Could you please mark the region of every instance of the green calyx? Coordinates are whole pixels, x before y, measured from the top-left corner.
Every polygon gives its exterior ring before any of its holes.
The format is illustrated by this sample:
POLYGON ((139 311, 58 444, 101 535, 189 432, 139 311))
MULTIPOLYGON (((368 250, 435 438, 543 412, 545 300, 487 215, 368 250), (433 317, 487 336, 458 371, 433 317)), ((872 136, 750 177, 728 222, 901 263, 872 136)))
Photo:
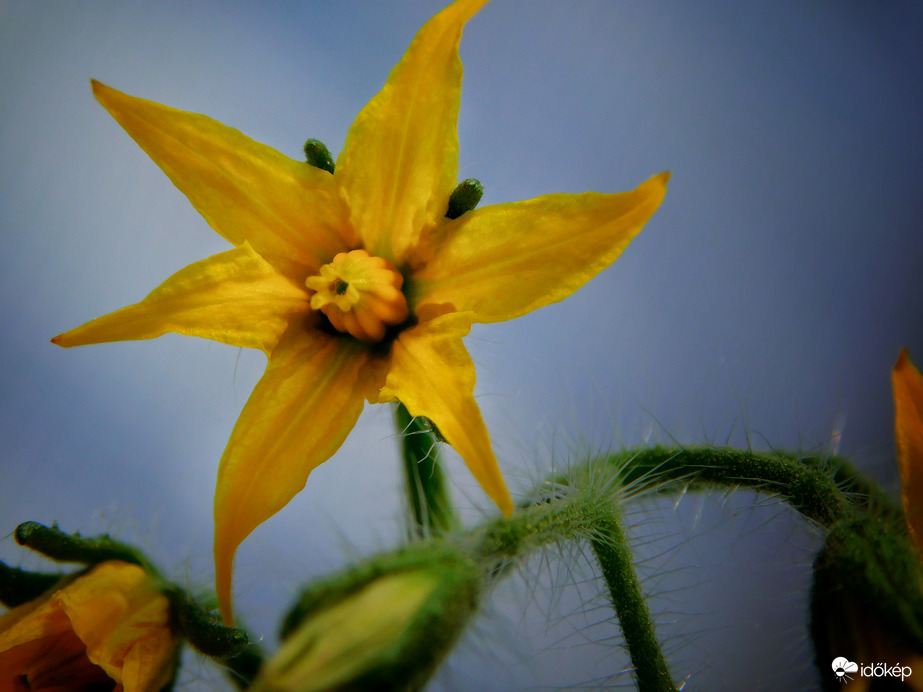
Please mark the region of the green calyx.
POLYGON ((306 162, 313 167, 321 169, 333 174, 335 169, 335 162, 328 149, 321 141, 312 138, 307 140, 304 145, 304 153, 306 158, 306 162))

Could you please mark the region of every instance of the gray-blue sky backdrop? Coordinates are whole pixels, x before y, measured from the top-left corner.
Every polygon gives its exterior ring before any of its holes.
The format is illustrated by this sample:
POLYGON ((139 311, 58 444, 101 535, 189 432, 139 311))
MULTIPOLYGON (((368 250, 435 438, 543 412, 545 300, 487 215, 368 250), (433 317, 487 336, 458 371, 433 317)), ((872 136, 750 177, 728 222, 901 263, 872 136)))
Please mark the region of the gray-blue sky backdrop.
MULTIPOLYGON (((494 0, 468 24, 461 48, 465 77, 460 118, 461 177, 478 177, 487 188, 483 204, 530 198, 547 192, 622 191, 665 169, 674 174, 664 205, 617 263, 568 300, 509 323, 475 328, 466 341, 478 368, 477 395, 514 496, 571 456, 642 441, 727 442, 760 448, 837 449, 896 492, 889 372, 901 346, 923 364, 923 117, 923 6, 910 0, 730 1, 494 0)), ((419 27, 444 4, 438 0, 307 2, 5 2, 0 2, 0 530, 0 559, 35 567, 6 533, 22 520, 57 521, 67 530, 106 531, 141 544, 178 581, 199 589, 211 584, 211 505, 217 462, 235 419, 264 366, 263 355, 181 336, 63 351, 47 343, 51 336, 139 299, 180 267, 228 247, 91 96, 89 79, 184 110, 205 113, 297 159, 306 137, 320 138, 337 154, 353 117, 381 85, 419 27)), ((820 537, 778 503, 740 492, 629 506, 644 577, 677 676, 696 689, 810 689, 816 684, 805 629, 809 567, 820 537)), ((246 542, 238 555, 238 612, 272 647, 276 620, 299 582, 396 543, 401 534, 400 477, 389 409, 369 406, 341 452, 312 475, 306 490, 246 542)), ((526 565, 522 578, 502 587, 437 683, 444 689, 538 689, 630 683, 626 675, 607 678, 625 665, 614 629, 591 624, 607 618, 594 581, 584 558, 568 552, 526 565)), ((492 510, 460 461, 449 458, 453 490, 472 521, 492 510)), ((213 669, 192 659, 180 689, 211 689, 222 684, 213 669)))

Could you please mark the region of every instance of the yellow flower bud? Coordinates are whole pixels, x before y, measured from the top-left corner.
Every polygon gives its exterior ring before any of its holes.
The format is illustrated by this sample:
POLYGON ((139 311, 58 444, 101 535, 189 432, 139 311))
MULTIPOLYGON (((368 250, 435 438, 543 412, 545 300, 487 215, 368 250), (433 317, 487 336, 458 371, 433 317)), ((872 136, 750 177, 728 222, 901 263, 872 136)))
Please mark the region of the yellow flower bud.
POLYGON ((368 563, 356 572, 349 572, 316 584, 305 591, 283 626, 281 649, 262 668, 252 692, 308 692, 379 689, 421 689, 477 611, 484 580, 482 567, 443 545, 433 545, 368 563))
POLYGON ((0 617, 0 690, 88 689, 133 692, 156 692, 168 685, 174 674, 179 638, 172 624, 170 604, 159 588, 158 583, 139 566, 110 560, 75 578, 67 577, 39 598, 15 608, 0 617))
POLYGON ((425 571, 408 571, 384 576, 370 583, 356 593, 312 616, 288 638, 280 650, 266 665, 262 675, 253 689, 262 692, 310 692, 334 689, 359 677, 376 666, 388 649, 401 639, 438 583, 435 574, 425 571))

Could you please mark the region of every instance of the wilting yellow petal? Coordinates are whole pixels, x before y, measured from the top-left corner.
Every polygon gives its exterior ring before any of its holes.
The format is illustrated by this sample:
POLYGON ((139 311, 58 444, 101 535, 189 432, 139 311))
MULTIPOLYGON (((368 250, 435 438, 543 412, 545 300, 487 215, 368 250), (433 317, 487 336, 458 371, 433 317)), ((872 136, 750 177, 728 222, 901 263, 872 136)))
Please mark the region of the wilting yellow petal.
POLYGON ((16 607, 0 616, 0 652, 5 652, 23 644, 41 637, 59 634, 71 629, 70 624, 66 617, 56 605, 50 603, 53 592, 48 592, 39 598, 16 607))
POLYGON ((93 80, 92 84, 96 98, 189 199, 213 229, 235 245, 248 241, 260 255, 272 260, 279 258, 298 261, 314 270, 353 241, 346 222, 347 215, 339 198, 333 178, 329 173, 292 159, 208 117, 179 110, 124 94, 93 80))
POLYGON ((172 276, 139 303, 101 317, 52 339, 53 343, 66 347, 97 343, 154 338, 168 332, 207 338, 236 346, 257 348, 269 353, 293 320, 303 320, 309 308, 307 293, 278 272, 248 245, 211 257, 186 267, 172 276))
POLYGON ((445 215, 449 196, 456 183, 458 161, 457 120, 461 89, 462 66, 458 56, 458 47, 464 25, 488 0, 459 0, 431 19, 418 33, 400 62, 393 68, 384 87, 360 112, 350 129, 336 167, 336 178, 351 209, 351 221, 369 253, 394 261, 399 268, 406 252, 416 244, 421 232, 437 223, 445 215))
POLYGON ((236 424, 220 463, 215 500, 215 537, 216 587, 221 611, 226 621, 232 621, 231 594, 232 563, 237 547, 258 526, 279 511, 304 487, 310 472, 333 455, 345 439, 361 413, 365 399, 375 394, 380 384, 373 358, 365 348, 346 337, 334 337, 318 331, 308 333, 296 326, 282 340, 272 355, 265 373, 254 389, 236 424))
POLYGON ((900 354, 892 373, 892 381, 896 414, 895 419, 896 443, 902 483, 902 498, 905 515, 911 535, 918 549, 923 550, 923 377, 910 361, 908 353, 905 348, 900 354))
POLYGON ((85 689, 80 684, 103 683, 106 675, 111 680, 110 687, 120 682, 125 692, 158 692, 173 678, 178 638, 171 622, 171 608, 157 581, 136 565, 115 561, 100 564, 88 572, 60 585, 34 602, 15 608, 0 619, 0 689, 5 690, 10 678, 34 674, 41 690, 58 679, 62 689, 85 689))
POLYGON ((469 312, 471 321, 487 323, 512 319, 543 306, 566 298, 614 261, 657 209, 665 193, 668 174, 660 174, 630 192, 611 194, 553 194, 522 202, 494 205, 471 211, 440 229, 442 245, 430 261, 415 274, 407 289, 410 301, 421 319, 447 311, 469 312))
POLYGON ((466 330, 460 330, 445 319, 438 319, 408 329, 399 336, 392 349, 392 363, 380 395, 380 401, 400 400, 413 416, 425 416, 434 422, 442 436, 460 455, 476 479, 505 515, 512 514, 513 504, 492 449, 488 432, 474 398, 475 368, 460 338, 466 330))
POLYGON ((119 562, 107 562, 101 564, 85 577, 77 580, 60 594, 62 605, 72 623, 74 631, 86 645, 89 658, 117 681, 121 681, 126 692, 134 690, 160 690, 172 677, 173 669, 164 661, 170 661, 176 646, 176 637, 171 630, 169 602, 146 572, 138 566, 119 562))

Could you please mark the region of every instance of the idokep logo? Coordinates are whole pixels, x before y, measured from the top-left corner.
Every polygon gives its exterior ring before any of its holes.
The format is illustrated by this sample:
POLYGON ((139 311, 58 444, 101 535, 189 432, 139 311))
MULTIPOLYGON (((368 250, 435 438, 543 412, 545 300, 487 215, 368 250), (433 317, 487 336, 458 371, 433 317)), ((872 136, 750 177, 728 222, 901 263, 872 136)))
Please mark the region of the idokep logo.
POLYGON ((862 677, 875 678, 891 677, 898 678, 903 681, 912 674, 911 666, 903 666, 899 664, 893 665, 882 663, 864 664, 860 665, 843 657, 836 657, 832 663, 832 668, 838 680, 843 683, 853 680, 852 674, 859 673, 862 677))
POLYGON ((835 674, 840 682, 847 682, 853 679, 849 674, 858 672, 859 668, 857 664, 843 657, 836 657, 832 663, 832 667, 835 674))

